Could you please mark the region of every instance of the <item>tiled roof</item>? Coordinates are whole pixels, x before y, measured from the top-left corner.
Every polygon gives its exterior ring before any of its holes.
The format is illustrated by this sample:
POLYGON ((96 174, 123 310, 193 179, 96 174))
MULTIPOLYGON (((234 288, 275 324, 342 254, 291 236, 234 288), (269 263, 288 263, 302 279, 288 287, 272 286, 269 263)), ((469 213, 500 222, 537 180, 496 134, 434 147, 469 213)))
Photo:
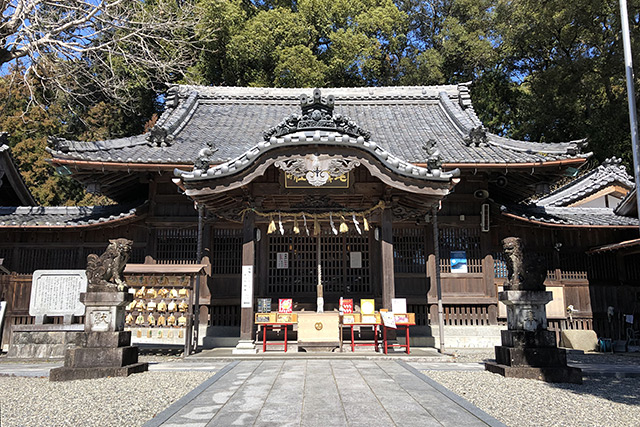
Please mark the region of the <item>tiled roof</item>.
POLYGON ((135 204, 123 205, 77 207, 0 207, 0 228, 5 227, 15 228, 26 227, 37 227, 50 228, 101 225, 107 223, 136 217, 146 210, 146 203, 141 206, 139 202, 135 204))
POLYGON ((559 207, 528 205, 511 205, 507 206, 501 206, 502 213, 506 215, 530 222, 552 225, 571 226, 589 226, 600 227, 604 226, 613 227, 638 227, 638 219, 616 215, 611 208, 564 207, 559 207))
MULTIPOLYGON (((322 89, 323 95, 335 95, 335 113, 349 117, 363 129, 370 132, 372 141, 399 159, 414 163, 425 162, 428 155, 423 147, 430 141, 434 141, 444 163, 542 163, 554 160, 586 158, 591 154, 580 154, 581 141, 554 144, 525 142, 507 139, 486 132, 471 106, 468 87, 463 85, 420 87, 336 88, 322 89)), ((238 158, 263 139, 263 132, 280 123, 285 117, 300 113, 300 94, 311 94, 311 89, 290 89, 176 86, 169 93, 166 104, 168 108, 151 131, 144 135, 105 141, 81 142, 56 139, 50 142, 50 151, 55 159, 125 163, 192 164, 203 147, 212 147, 214 152, 210 160, 217 164, 238 158)))
POLYGON ((332 131, 314 130, 316 131, 300 131, 288 134, 279 138, 272 136, 269 141, 262 141, 235 159, 212 168, 207 163, 203 166, 196 165, 192 171, 175 170, 175 174, 189 181, 205 180, 234 174, 249 167, 261 154, 274 149, 303 144, 312 144, 316 146, 332 146, 353 147, 373 155, 382 163, 397 174, 427 181, 447 181, 460 174, 459 168, 445 173, 439 168, 431 169, 413 165, 398 158, 380 147, 374 141, 366 141, 362 136, 355 138, 332 131))
POLYGON ((633 177, 627 173, 625 167, 621 165, 621 160, 613 157, 586 174, 557 189, 548 195, 536 201, 536 204, 542 206, 567 206, 590 195, 595 193, 604 188, 613 184, 617 183, 629 189, 633 187, 633 177))
POLYGON ((637 192, 635 184, 628 193, 614 209, 615 213, 619 215, 632 216, 638 216, 637 201, 637 192))
POLYGON ((621 250, 622 249, 634 248, 640 246, 640 239, 634 239, 626 241, 608 244, 593 248, 588 251, 587 254, 594 254, 604 252, 621 250))

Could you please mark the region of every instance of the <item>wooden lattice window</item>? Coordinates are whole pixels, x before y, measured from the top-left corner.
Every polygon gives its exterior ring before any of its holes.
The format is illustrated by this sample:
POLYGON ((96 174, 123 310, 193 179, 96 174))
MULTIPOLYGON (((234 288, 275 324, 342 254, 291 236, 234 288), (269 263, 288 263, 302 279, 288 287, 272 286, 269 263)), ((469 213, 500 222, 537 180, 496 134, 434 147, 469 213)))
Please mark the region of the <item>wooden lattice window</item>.
POLYGON ((68 247, 64 248, 56 247, 51 247, 47 248, 19 248, 18 263, 14 267, 19 274, 31 274, 33 271, 43 269, 70 269, 86 267, 86 261, 84 266, 79 266, 78 255, 78 249, 68 247))
POLYGON ((367 236, 353 233, 347 233, 336 235, 332 234, 330 230, 324 230, 320 236, 312 236, 288 234, 283 235, 275 234, 269 236, 269 250, 267 291, 269 295, 291 296, 300 295, 315 295, 318 281, 317 261, 319 249, 322 269, 322 281, 324 293, 341 295, 356 294, 366 294, 371 292, 370 279, 370 269, 369 244, 367 236), (354 252, 359 252, 361 267, 351 268, 351 257, 354 252), (281 260, 279 269, 278 261, 279 253, 281 259, 286 256, 287 264, 285 269, 281 260))
POLYGON ((446 273, 451 273, 451 251, 465 251, 467 262, 467 273, 482 273, 482 260, 480 246, 480 228, 462 228, 444 227, 439 229, 439 242, 440 262, 441 272, 446 273))
POLYGON ((351 294, 371 294, 370 271, 369 243, 368 238, 358 234, 353 233, 344 235, 346 246, 345 250, 347 255, 345 264, 345 289, 342 290, 338 289, 337 292, 341 292, 346 295, 351 294), (352 253, 360 252, 361 262, 361 268, 351 268, 351 259, 352 253))
MULTIPOLYGON (((587 265, 588 269, 588 276, 589 280, 606 281, 618 281, 618 272, 616 254, 609 252, 607 253, 600 253, 589 256, 587 265)), ((635 266, 640 272, 640 265, 638 265, 639 258, 634 260, 635 266)), ((631 268, 635 267, 632 262, 631 268)), ((629 265, 626 269, 629 270, 629 265)))
POLYGON ((637 254, 633 255, 625 256, 624 261, 627 275, 627 279, 632 280, 640 280, 640 255, 637 254))
POLYGON ((504 252, 494 252, 493 256, 494 260, 494 274, 495 278, 508 278, 508 271, 506 263, 504 259, 504 252))
POLYGON ((582 252, 572 253, 562 253, 561 251, 560 258, 561 280, 583 280, 587 279, 586 254, 582 252))
POLYGON ((212 271, 212 275, 232 275, 241 274, 242 264, 242 230, 238 229, 214 229, 213 234, 212 251, 211 255, 212 271))
POLYGON ((210 307, 210 324, 213 326, 240 326, 241 318, 239 305, 227 305, 219 306, 215 305, 210 307))
POLYGON ((179 264, 195 264, 197 261, 197 228, 185 228, 183 229, 171 228, 165 229, 156 229, 156 261, 160 264, 174 263, 179 264))
POLYGON ((393 239, 394 261, 394 273, 421 274, 426 274, 426 263, 425 230, 416 228, 405 228, 403 229, 394 229, 393 239))
POLYGON ((317 281, 317 255, 316 238, 303 235, 276 235, 269 236, 269 252, 268 267, 269 271, 268 282, 268 294, 275 295, 289 296, 316 293, 317 281), (286 254, 285 256, 281 255, 280 269, 278 263, 278 254, 286 254))

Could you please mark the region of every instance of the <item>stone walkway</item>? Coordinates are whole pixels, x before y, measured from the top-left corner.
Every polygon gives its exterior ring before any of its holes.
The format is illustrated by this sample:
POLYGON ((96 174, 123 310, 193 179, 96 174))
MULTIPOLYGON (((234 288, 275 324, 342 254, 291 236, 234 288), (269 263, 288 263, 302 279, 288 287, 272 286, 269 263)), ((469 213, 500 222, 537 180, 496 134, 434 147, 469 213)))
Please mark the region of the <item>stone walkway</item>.
POLYGON ((403 361, 383 360, 292 360, 237 361, 229 363, 215 375, 147 423, 145 427, 232 425, 274 426, 415 426, 502 426, 502 424, 466 401, 433 381, 403 361))

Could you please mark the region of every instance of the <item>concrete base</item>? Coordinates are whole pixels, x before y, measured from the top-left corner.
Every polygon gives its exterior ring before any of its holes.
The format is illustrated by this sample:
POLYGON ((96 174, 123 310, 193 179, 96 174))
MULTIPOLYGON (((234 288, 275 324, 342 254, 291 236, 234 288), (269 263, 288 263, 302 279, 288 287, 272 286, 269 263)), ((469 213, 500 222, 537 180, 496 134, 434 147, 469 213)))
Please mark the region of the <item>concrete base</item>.
POLYGON ((553 332, 545 330, 528 331, 524 330, 508 330, 502 332, 502 346, 495 346, 495 352, 496 362, 489 362, 485 364, 485 369, 491 372, 497 373, 506 377, 534 379, 550 382, 582 383, 582 372, 580 368, 567 367, 566 351, 556 347, 553 332))
POLYGON ((339 341, 321 342, 308 342, 298 341, 297 343, 298 351, 311 352, 331 352, 336 351, 339 347, 339 341))
POLYGON ((237 354, 257 354, 258 351, 253 340, 239 340, 235 348, 233 349, 232 354, 236 355, 237 354))
MULTIPOLYGON (((507 329, 503 326, 494 325, 488 326, 444 326, 444 342, 446 348, 492 348, 497 345, 501 345, 501 331, 507 329)), ((432 325, 431 330, 433 334, 433 346, 438 349, 440 345, 439 334, 439 330, 437 325, 432 325)), ((410 340, 413 340, 414 334, 413 329, 411 329, 410 336, 410 340)))
POLYGON ((81 293, 81 299, 87 307, 87 316, 85 321, 82 345, 66 350, 64 367, 53 369, 50 373, 50 381, 62 381, 119 376, 127 376, 133 373, 148 371, 148 363, 138 363, 138 347, 130 346, 131 340, 131 331, 123 331, 124 307, 127 301, 132 301, 132 295, 123 293, 94 293, 81 293))
POLYGON ((85 341, 85 336, 83 332, 84 325, 62 325, 47 324, 43 325, 14 325, 12 328, 12 335, 11 342, 8 349, 8 358, 24 359, 53 359, 64 358, 65 351, 75 347, 84 345, 85 341))
POLYGON ((144 372, 148 370, 148 362, 139 362, 137 363, 121 367, 97 367, 77 368, 63 367, 51 369, 49 377, 50 381, 66 381, 73 380, 92 379, 108 377, 125 377, 135 373, 144 372))
POLYGON ((488 371, 499 374, 505 377, 531 379, 541 380, 546 382, 559 383, 569 383, 582 384, 582 371, 578 368, 570 367, 566 366, 562 367, 553 367, 549 366, 545 367, 519 366, 508 366, 491 362, 486 362, 484 368, 488 371))
POLYGON ((586 351, 594 351, 597 349, 598 339, 596 332, 592 330, 563 330, 561 333, 561 343, 560 345, 566 348, 575 349, 586 351))

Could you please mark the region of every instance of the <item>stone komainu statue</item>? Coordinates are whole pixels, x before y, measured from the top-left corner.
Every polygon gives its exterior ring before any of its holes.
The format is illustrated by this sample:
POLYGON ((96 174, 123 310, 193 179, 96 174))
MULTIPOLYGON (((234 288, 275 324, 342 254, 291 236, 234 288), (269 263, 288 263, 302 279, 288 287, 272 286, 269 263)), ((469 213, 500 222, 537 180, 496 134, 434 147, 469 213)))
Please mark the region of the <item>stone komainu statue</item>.
POLYGON ((503 249, 508 272, 508 280, 504 286, 504 290, 537 291, 545 291, 544 283, 547 274, 546 261, 543 257, 531 255, 525 251, 524 244, 520 238, 513 237, 509 237, 502 240, 503 249))
POLYGON ((100 292, 123 291, 126 285, 123 279, 123 271, 129 258, 133 242, 127 239, 119 238, 120 239, 111 240, 105 252, 100 256, 93 254, 88 255, 86 272, 88 279, 88 291, 100 292))

